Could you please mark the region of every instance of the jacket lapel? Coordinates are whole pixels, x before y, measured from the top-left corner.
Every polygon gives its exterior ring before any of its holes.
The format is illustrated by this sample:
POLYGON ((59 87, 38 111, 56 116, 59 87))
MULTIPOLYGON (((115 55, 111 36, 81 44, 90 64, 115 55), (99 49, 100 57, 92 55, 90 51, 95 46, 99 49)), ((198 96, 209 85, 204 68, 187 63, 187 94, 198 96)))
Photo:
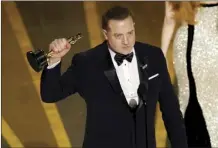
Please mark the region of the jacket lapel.
POLYGON ((111 59, 109 59, 111 57, 108 57, 108 64, 107 68, 105 69, 104 74, 107 78, 115 93, 120 94, 120 95, 123 94, 123 93, 119 80, 117 76, 116 71, 111 59))

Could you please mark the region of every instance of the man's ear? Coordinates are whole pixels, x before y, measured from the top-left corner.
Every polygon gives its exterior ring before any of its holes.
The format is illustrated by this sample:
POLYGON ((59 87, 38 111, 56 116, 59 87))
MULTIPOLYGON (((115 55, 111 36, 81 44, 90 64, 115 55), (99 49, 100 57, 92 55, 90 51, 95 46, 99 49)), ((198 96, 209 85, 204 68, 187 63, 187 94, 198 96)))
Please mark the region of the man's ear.
POLYGON ((107 33, 108 32, 104 29, 103 28, 102 32, 104 36, 105 40, 108 40, 107 33))

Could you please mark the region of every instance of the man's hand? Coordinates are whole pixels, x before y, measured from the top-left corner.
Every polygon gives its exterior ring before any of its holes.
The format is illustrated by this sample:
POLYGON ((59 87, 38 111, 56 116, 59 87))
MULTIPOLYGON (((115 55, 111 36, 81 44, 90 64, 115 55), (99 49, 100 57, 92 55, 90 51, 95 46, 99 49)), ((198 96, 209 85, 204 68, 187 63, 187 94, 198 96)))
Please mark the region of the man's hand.
POLYGON ((60 38, 62 39, 56 39, 50 43, 49 48, 50 53, 51 51, 51 57, 49 59, 48 64, 51 65, 61 60, 62 57, 66 55, 69 51, 71 47, 70 43, 64 38, 60 38))

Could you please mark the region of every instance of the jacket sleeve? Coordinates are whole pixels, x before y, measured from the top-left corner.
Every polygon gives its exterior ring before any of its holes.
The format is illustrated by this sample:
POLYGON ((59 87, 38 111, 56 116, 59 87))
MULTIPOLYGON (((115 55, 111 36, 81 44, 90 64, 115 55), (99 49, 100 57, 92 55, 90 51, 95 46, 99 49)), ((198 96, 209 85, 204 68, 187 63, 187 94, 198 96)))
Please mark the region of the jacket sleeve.
POLYGON ((188 148, 187 141, 186 132, 182 115, 180 108, 178 99, 175 94, 173 88, 168 71, 167 67, 166 60, 163 54, 160 49, 159 55, 160 63, 160 68, 161 86, 160 96, 159 100, 160 104, 160 108, 162 113, 162 115, 167 132, 169 139, 171 143, 171 147, 174 148, 188 148))
POLYGON ((81 55, 80 57, 79 54, 76 54, 73 58, 70 66, 61 76, 61 63, 60 63, 55 67, 51 69, 47 69, 47 67, 44 69, 41 76, 40 91, 41 98, 43 102, 50 103, 56 102, 65 98, 74 93, 78 92, 79 84, 79 75, 81 67, 80 63, 81 59, 81 55))

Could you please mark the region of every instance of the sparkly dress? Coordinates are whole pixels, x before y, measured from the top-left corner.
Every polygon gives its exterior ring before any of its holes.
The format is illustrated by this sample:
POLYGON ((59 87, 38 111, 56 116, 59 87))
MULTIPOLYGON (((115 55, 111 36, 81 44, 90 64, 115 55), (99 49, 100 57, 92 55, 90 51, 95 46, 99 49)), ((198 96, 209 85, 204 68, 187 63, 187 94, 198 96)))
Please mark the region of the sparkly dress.
POLYGON ((184 25, 179 28, 176 33, 174 43, 174 51, 173 56, 177 82, 177 91, 179 99, 181 110, 184 116, 189 146, 198 147, 218 147, 218 4, 202 4, 197 13, 196 18, 197 24, 193 26, 194 25, 184 25))

